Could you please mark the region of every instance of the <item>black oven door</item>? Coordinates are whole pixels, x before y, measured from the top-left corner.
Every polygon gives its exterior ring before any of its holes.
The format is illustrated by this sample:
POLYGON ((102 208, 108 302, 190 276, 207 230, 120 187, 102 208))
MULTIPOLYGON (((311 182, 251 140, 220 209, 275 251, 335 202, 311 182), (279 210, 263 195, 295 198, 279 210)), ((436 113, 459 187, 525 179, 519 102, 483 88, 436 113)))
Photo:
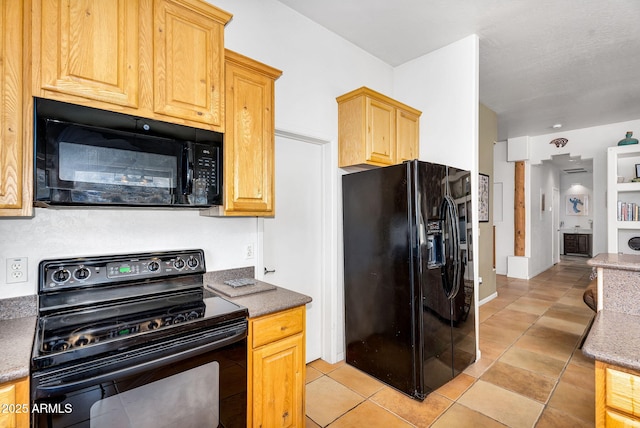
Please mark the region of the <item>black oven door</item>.
POLYGON ((32 374, 32 421, 35 428, 89 427, 94 428, 118 427, 122 428, 199 427, 246 427, 247 367, 246 319, 216 332, 202 332, 133 350, 62 368, 54 368, 32 374))

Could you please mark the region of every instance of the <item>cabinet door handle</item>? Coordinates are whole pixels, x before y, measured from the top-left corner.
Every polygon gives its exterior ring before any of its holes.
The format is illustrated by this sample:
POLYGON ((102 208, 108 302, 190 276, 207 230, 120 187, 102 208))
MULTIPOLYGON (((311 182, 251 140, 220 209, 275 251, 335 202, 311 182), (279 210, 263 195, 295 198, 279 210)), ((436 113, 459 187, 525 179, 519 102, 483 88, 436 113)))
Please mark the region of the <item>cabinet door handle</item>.
POLYGON ((264 269, 264 274, 275 273, 275 269, 271 270, 268 270, 265 266, 264 269))

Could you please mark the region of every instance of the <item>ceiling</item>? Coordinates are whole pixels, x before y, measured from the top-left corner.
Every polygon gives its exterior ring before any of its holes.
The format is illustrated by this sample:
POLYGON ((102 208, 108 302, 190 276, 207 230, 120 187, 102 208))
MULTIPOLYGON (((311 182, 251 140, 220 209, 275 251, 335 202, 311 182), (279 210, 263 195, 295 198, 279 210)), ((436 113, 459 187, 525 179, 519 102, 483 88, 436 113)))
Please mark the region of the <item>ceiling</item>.
POLYGON ((558 131, 551 128, 553 124, 562 123, 562 131, 619 122, 640 119, 640 0, 321 0, 278 0, 284 4, 346 39, 392 66, 397 66, 473 34, 479 36, 480 101, 498 114, 499 141, 512 137, 541 135, 558 131))
POLYGON ((551 159, 542 161, 543 164, 551 164, 558 168, 561 173, 570 175, 580 173, 593 173, 593 159, 582 159, 581 155, 575 156, 571 156, 568 154, 562 154, 560 155, 552 155, 551 159))

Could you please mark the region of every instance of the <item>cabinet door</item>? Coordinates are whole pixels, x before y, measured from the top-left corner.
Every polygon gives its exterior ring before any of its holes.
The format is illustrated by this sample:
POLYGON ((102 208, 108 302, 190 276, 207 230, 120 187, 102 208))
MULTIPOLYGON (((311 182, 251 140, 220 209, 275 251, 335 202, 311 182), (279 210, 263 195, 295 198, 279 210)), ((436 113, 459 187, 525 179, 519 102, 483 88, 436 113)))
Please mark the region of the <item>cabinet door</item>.
POLYGON ((1 408, 0 415, 0 427, 7 428, 29 428, 29 393, 28 380, 24 379, 16 382, 12 382, 0 385, 0 404, 1 408))
POLYGON ((154 112, 161 114, 207 124, 217 131, 224 132, 224 120, 223 107, 224 103, 223 78, 224 57, 223 44, 224 26, 231 16, 203 2, 188 0, 155 0, 154 8, 154 112))
POLYGON ((226 128, 224 152, 224 206, 226 215, 250 215, 265 216, 274 215, 274 80, 280 75, 279 71, 227 50, 227 59, 225 68, 226 92, 226 128))
POLYGON ((564 234, 564 252, 565 254, 570 253, 577 253, 578 251, 576 236, 575 234, 564 234))
POLYGON ((41 14, 33 23, 41 28, 37 40, 40 44, 40 67, 39 84, 40 96, 49 96, 48 91, 59 94, 65 94, 132 108, 138 108, 139 56, 141 17, 138 0, 37 0, 33 11, 41 14))
POLYGON ((303 334, 298 334, 262 347, 253 351, 253 422, 251 426, 264 428, 277 427, 300 427, 304 426, 303 390, 304 386, 304 362, 303 358, 304 338, 303 334))
POLYGON ((580 254, 587 254, 588 252, 587 239, 587 235, 577 235, 576 239, 577 241, 577 252, 580 254))
POLYGON ((366 160, 385 165, 394 165, 396 158, 396 139, 395 109, 392 105, 367 97, 366 106, 367 127, 366 132, 366 160))
POLYGON ((396 163, 401 163, 409 160, 418 159, 419 155, 419 115, 414 114, 400 109, 396 110, 396 163))
POLYGON ((29 116, 23 121, 24 101, 26 96, 22 89, 28 88, 23 83, 23 58, 28 58, 27 52, 23 46, 24 10, 28 13, 30 7, 27 2, 18 4, 26 8, 16 7, 16 3, 10 0, 0 0, 0 215, 12 216, 31 215, 31 187, 30 168, 27 172, 30 163, 32 142, 26 138, 32 134, 27 129, 31 121, 29 116))

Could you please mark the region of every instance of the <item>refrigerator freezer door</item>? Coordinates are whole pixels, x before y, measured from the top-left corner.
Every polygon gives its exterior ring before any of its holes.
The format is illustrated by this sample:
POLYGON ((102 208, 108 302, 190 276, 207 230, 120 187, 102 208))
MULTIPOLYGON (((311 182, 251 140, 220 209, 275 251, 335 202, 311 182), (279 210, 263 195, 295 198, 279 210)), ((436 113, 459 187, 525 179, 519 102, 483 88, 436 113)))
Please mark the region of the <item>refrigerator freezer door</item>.
POLYGON ((418 376, 415 366, 419 360, 417 353, 419 347, 416 343, 417 327, 411 312, 419 305, 413 303, 419 293, 414 292, 412 251, 410 244, 411 225, 410 221, 407 173, 408 166, 404 164, 350 174, 343 176, 343 225, 346 358, 347 363, 410 395, 415 396, 418 376))

